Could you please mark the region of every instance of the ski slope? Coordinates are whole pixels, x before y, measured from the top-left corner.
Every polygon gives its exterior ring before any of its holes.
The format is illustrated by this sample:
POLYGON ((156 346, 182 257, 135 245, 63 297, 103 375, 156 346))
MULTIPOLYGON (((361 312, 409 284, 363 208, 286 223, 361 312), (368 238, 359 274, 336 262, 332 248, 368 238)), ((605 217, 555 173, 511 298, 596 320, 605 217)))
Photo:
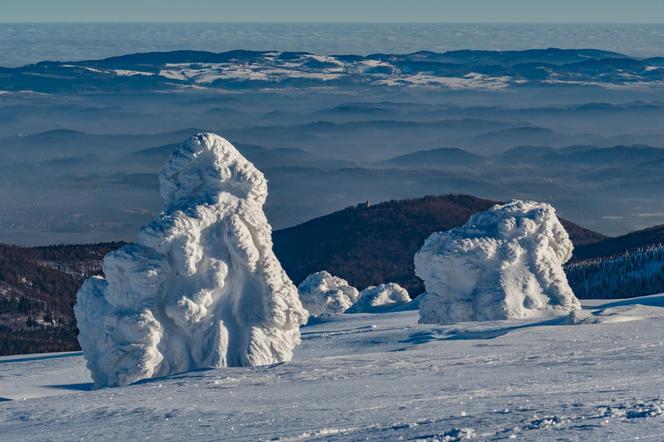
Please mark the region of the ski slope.
POLYGON ((51 441, 80 440, 356 440, 360 439, 491 440, 664 440, 664 294, 631 300, 587 302, 575 316, 536 320, 466 323, 442 326, 417 324, 418 311, 377 314, 352 314, 320 319, 301 329, 303 342, 297 349, 291 363, 269 367, 204 370, 147 381, 131 386, 91 391, 91 380, 79 353, 0 357, 0 398, 0 437, 4 441, 47 440, 51 441))

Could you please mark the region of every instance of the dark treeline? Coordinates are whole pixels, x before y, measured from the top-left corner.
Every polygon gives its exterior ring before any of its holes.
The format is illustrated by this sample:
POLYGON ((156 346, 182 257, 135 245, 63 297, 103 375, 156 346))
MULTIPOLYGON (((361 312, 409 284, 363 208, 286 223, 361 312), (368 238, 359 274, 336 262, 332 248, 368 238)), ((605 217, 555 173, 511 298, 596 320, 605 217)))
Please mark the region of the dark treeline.
POLYGON ((0 327, 0 355, 6 355, 40 353, 68 351, 74 351, 79 349, 78 343, 76 339, 76 329, 71 327, 67 328, 53 328, 51 329, 41 328, 22 330, 20 334, 15 332, 11 327, 0 327))
POLYGON ((101 259, 105 254, 121 245, 121 243, 99 243, 99 244, 56 246, 29 248, 0 244, 0 355, 75 350, 79 347, 76 338, 76 324, 73 312, 76 293, 86 276, 100 273, 101 259))
POLYGON ((616 256, 600 258, 589 259, 573 263, 566 267, 566 272, 569 282, 577 297, 586 299, 609 298, 623 298, 650 295, 664 292, 664 245, 660 244, 628 251, 616 256))

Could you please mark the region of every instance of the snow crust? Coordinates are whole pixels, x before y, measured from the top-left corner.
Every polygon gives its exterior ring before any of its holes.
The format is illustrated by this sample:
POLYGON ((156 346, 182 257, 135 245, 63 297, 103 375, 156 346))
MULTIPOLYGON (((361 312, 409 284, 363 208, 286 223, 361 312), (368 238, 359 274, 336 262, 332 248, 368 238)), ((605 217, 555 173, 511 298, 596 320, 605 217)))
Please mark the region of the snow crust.
POLYGON ((263 175, 226 140, 207 132, 190 138, 173 153, 160 177, 161 193, 165 202, 164 210, 152 221, 140 230, 138 241, 109 254, 102 260, 105 278, 95 277, 88 279, 78 293, 75 312, 80 332, 79 341, 96 387, 128 384, 147 378, 182 372, 204 367, 257 366, 290 361, 294 347, 300 343, 299 327, 308 317, 299 300, 296 288, 287 276, 272 251, 271 228, 262 210, 267 194, 267 184, 263 175))
POLYGON ((497 205, 487 211, 473 215, 466 224, 448 231, 432 233, 415 256, 415 272, 424 282, 428 295, 420 303, 420 322, 425 323, 451 323, 467 321, 514 319, 563 314, 580 308, 580 304, 569 285, 562 267, 572 256, 573 246, 566 231, 559 221, 553 207, 545 203, 516 200, 504 205, 497 205))
POLYGON ((359 297, 355 304, 346 311, 346 313, 378 313, 409 303, 411 299, 406 289, 395 283, 388 283, 368 287, 359 293, 359 297))
POLYGON ((218 440, 322 440, 345 441, 372 440, 457 440, 474 435, 476 441, 550 441, 659 440, 664 430, 664 331, 664 295, 625 300, 586 300, 574 326, 564 317, 515 321, 470 322, 450 327, 417 323, 419 315, 414 311, 372 315, 336 315, 303 327, 303 340, 292 363, 257 369, 231 368, 191 372, 123 388, 90 390, 90 374, 80 353, 0 356, 0 440, 65 442, 77 439, 107 441, 147 439, 163 441, 218 440))
POLYGON ((313 316, 319 316, 323 314, 339 314, 343 313, 353 305, 357 300, 359 294, 357 289, 349 285, 347 281, 339 277, 334 276, 326 271, 319 271, 308 276, 298 287, 301 302, 306 310, 313 316))

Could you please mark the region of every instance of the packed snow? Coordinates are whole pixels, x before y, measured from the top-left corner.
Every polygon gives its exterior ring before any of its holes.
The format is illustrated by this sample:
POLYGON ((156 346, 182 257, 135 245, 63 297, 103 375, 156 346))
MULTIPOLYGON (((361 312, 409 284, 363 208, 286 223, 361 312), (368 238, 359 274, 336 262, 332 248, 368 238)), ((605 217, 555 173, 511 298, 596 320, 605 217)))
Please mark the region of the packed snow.
POLYGON ((380 313, 403 305, 409 303, 411 299, 406 289, 395 283, 389 283, 376 286, 371 286, 361 291, 355 304, 348 309, 345 313, 380 313))
POLYGON ((462 226, 447 231, 431 234, 414 258, 416 274, 424 281, 428 296, 420 302, 420 320, 424 323, 450 323, 470 321, 517 319, 566 314, 581 307, 569 285, 562 266, 572 257, 573 246, 553 207, 545 203, 516 200, 504 205, 497 205, 486 211, 474 215, 462 226))
POLYGON ((127 440, 345 440, 462 440, 467 436, 479 441, 524 440, 661 440, 664 423, 664 295, 617 301, 585 301, 574 326, 563 315, 556 318, 462 323, 448 326, 419 324, 416 311, 380 314, 333 315, 301 328, 302 341, 290 363, 271 367, 223 368, 198 371, 149 380, 128 387, 94 390, 81 353, 0 357, 0 409, 0 440, 14 441, 127 440))
POLYGON ((350 286, 346 280, 332 275, 326 271, 319 271, 308 276, 298 287, 300 299, 305 309, 313 316, 319 316, 325 314, 339 314, 343 313, 357 301, 359 293, 355 287, 350 286))
POLYGON ((94 277, 87 280, 78 294, 75 312, 80 332, 79 341, 96 387, 124 385, 148 378, 164 376, 206 367, 261 366, 289 361, 300 340, 299 326, 307 321, 308 314, 301 306, 296 288, 287 276, 272 251, 271 230, 262 208, 267 196, 267 184, 264 176, 225 139, 210 133, 191 137, 173 153, 160 177, 161 192, 165 202, 164 210, 151 222, 140 230, 138 243, 125 246, 105 257, 103 263, 105 278, 94 277))

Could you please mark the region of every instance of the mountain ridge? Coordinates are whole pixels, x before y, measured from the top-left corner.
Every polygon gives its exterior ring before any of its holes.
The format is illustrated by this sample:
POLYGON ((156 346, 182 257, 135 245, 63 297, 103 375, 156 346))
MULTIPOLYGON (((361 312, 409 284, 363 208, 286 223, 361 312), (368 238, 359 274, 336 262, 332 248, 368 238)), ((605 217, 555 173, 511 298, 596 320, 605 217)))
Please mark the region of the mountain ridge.
POLYGON ((664 225, 658 225, 635 231, 616 237, 607 238, 592 244, 583 245, 577 248, 574 259, 579 260, 596 258, 609 257, 629 251, 646 247, 664 244, 664 225))
POLYGON ((42 92, 160 90, 178 89, 184 87, 230 88, 279 87, 317 87, 323 85, 345 87, 418 87, 422 86, 448 89, 467 88, 494 90, 531 85, 553 85, 564 84, 595 87, 605 85, 655 84, 664 81, 664 69, 655 58, 636 58, 614 52, 601 50, 548 48, 517 51, 489 51, 467 50, 440 52, 424 51, 402 54, 338 55, 324 55, 302 52, 232 50, 224 52, 186 50, 134 53, 94 60, 68 61, 44 61, 13 68, 0 66, 0 90, 42 92))

